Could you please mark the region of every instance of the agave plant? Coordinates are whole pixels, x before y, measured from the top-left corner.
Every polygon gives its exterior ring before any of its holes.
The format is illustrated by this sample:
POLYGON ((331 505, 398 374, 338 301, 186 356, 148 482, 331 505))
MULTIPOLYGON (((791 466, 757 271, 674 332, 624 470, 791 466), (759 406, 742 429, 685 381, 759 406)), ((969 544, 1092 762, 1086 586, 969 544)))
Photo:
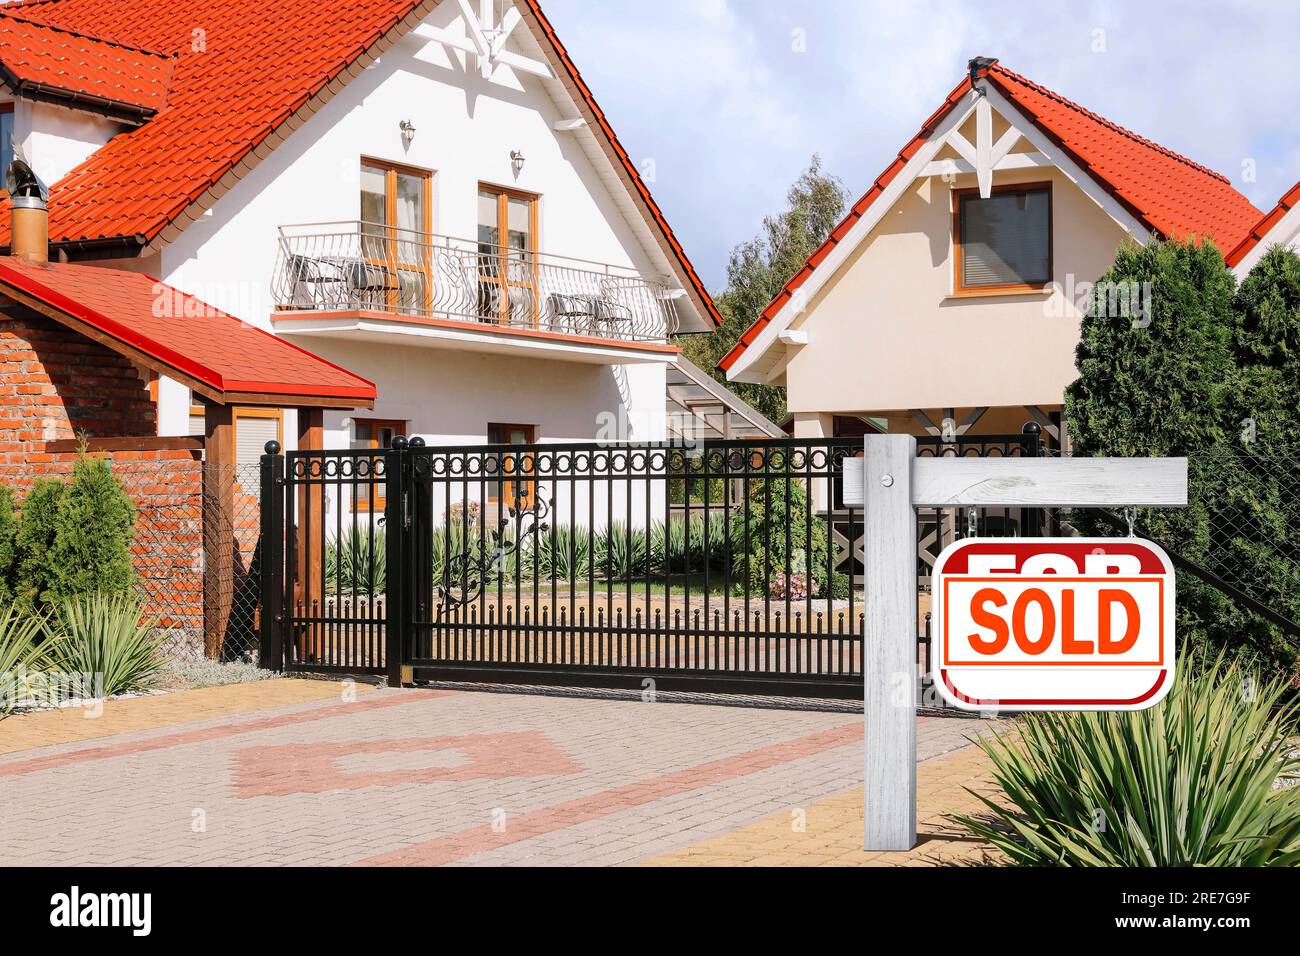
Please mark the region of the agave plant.
POLYGON ((45 623, 44 618, 28 610, 20 611, 12 604, 0 611, 0 713, 8 713, 25 694, 23 675, 40 671, 47 666, 51 642, 40 640, 45 623))
POLYGON ((1300 772, 1300 757, 1287 736, 1294 733, 1297 703, 1282 700, 1288 689, 1285 680, 1259 681, 1239 664, 1225 665, 1221 659, 1181 679, 1162 703, 1142 712, 1031 714, 1015 730, 979 744, 992 761, 1002 801, 980 797, 989 812, 978 816, 954 816, 970 832, 994 845, 1016 864, 1080 866, 1283 866, 1300 864, 1300 787, 1288 786, 1300 772))
POLYGON ((328 593, 343 595, 353 594, 375 596, 382 595, 386 588, 386 563, 387 545, 384 530, 376 529, 373 534, 367 529, 351 529, 334 541, 327 543, 325 559, 325 586, 328 593))
POLYGON ((51 650, 51 666, 66 673, 91 675, 102 680, 102 692, 105 696, 152 687, 165 661, 160 652, 161 641, 152 622, 142 620, 140 603, 134 597, 92 594, 66 599, 58 605, 49 627, 55 638, 51 650))

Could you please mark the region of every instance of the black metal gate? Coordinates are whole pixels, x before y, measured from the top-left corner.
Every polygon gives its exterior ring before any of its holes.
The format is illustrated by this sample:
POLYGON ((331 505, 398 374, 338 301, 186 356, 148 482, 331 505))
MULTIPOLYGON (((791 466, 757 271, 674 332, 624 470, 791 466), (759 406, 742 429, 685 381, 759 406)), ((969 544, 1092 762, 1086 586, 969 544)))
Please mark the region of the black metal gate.
MULTIPOLYGON (((843 459, 861 454, 861 438, 705 441, 697 446, 557 444, 436 447, 399 439, 387 450, 271 452, 263 458, 263 659, 295 671, 386 675, 391 683, 454 680, 852 697, 862 694, 862 515, 842 502, 843 459)), ((917 585, 926 587, 928 564, 947 540, 970 532, 1025 534, 1028 516, 935 514, 921 517, 917 585)), ((1034 454, 1038 435, 955 441, 920 439, 921 454, 1034 454)), ((920 652, 929 645, 918 621, 920 652)))

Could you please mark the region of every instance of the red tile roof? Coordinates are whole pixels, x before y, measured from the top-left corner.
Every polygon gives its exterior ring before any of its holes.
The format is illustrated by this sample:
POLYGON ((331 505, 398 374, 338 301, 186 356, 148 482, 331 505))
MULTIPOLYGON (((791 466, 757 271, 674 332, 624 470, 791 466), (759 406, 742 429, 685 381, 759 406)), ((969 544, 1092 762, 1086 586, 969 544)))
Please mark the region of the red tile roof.
POLYGON ((269 396, 290 407, 301 402, 354 407, 372 404, 376 394, 375 385, 273 334, 248 324, 142 273, 67 263, 35 263, 15 257, 0 257, 0 294, 9 295, 97 338, 131 357, 142 358, 157 370, 194 385, 200 392, 217 398, 234 393, 269 396))
POLYGON ((0 19, 0 76, 11 90, 20 95, 68 104, 74 103, 139 121, 153 114, 164 105, 174 59, 167 54, 142 49, 19 18, 4 11, 0 19))
POLYGON ((1278 221, 1300 202, 1300 182, 1297 182, 1279 201, 1275 206, 1253 225, 1246 235, 1224 258, 1230 267, 1236 267, 1245 257, 1259 242, 1263 241, 1278 221))
MULTIPOLYGON (((1148 229, 1165 238, 1210 238, 1222 249, 1231 249, 1259 218, 1261 212, 1233 188, 1226 177, 1119 126, 995 63, 983 76, 1041 132, 1148 229)), ((969 77, 963 79, 854 206, 843 220, 746 331, 718 365, 724 371, 730 368, 783 306, 870 207, 942 121, 972 88, 969 77)))
MULTIPOLYGON (((139 242, 150 242, 208 191, 224 192, 223 177, 241 174, 256 146, 272 143, 311 114, 340 86, 332 80, 358 75, 362 66, 397 40, 399 24, 412 28, 437 6, 437 0, 166 0, 166 15, 160 15, 158 0, 18 0, 0 7, 0 19, 16 31, 15 17, 169 54, 176 60, 164 107, 142 127, 120 134, 50 188, 50 242, 72 244, 125 238, 139 242)), ((658 229, 711 320, 722 323, 705 287, 536 0, 525 0, 524 10, 589 110, 644 207, 650 224, 658 229)), ((8 244, 8 217, 0 204, 0 247, 8 244)))
MULTIPOLYGON (((23 0, 0 7, 0 21, 21 18, 174 56, 175 63, 164 106, 150 121, 115 137, 50 188, 50 239, 54 244, 128 237, 150 241, 262 144, 275 141, 282 126, 304 106, 308 116, 320 103, 310 101, 366 54, 374 56, 397 38, 387 35, 408 16, 412 25, 436 5, 435 0, 167 0, 164 13, 157 0, 23 0)), ((0 211, 0 246, 8 243, 8 216, 0 211)))

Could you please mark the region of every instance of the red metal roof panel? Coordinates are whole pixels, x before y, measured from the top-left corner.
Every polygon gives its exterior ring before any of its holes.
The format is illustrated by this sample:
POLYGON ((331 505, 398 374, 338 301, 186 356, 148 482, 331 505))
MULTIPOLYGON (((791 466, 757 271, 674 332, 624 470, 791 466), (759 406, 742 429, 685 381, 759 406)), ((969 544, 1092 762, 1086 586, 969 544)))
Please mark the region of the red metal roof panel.
POLYGON ((220 393, 242 392, 340 401, 340 405, 364 404, 375 400, 374 384, 269 332, 244 322, 143 273, 68 263, 34 263, 17 257, 0 257, 0 291, 23 293, 129 347, 135 349, 220 393))

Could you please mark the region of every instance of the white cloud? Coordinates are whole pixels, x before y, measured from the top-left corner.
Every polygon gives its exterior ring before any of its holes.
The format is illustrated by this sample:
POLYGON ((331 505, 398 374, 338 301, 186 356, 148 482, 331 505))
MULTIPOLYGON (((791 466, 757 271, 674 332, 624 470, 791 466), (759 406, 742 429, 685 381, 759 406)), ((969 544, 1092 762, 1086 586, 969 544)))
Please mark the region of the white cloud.
POLYGON ((545 8, 632 155, 656 159, 656 197, 711 287, 721 286, 729 248, 755 233, 763 215, 780 207, 786 189, 813 152, 820 152, 856 197, 962 77, 967 59, 978 54, 997 56, 1009 67, 1108 118, 1226 174, 1258 207, 1267 208, 1300 177, 1300 134, 1289 112, 1290 92, 1300 87, 1300 62, 1278 5, 1255 0, 1170 0, 1162 3, 1048 2, 921 0, 888 3, 833 0, 794 4, 759 0, 664 0, 655 4, 546 0, 545 8), (1241 182, 1242 162, 1255 160, 1257 182, 1241 182), (807 52, 791 49, 794 30, 802 30, 807 52))

